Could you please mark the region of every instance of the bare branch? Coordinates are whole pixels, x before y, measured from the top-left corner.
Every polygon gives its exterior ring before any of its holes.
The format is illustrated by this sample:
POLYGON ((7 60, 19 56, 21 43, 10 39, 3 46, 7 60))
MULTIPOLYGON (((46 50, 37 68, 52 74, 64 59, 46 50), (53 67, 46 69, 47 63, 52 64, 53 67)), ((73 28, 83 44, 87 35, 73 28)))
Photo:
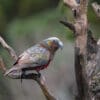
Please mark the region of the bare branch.
POLYGON ((92 7, 98 18, 99 17, 100 19, 100 5, 95 2, 93 4, 92 2, 92 7))
POLYGON ((50 94, 46 86, 45 78, 42 76, 41 77, 37 74, 33 73, 25 73, 23 76, 21 71, 18 72, 18 70, 15 74, 15 72, 8 75, 10 78, 17 79, 31 79, 36 81, 42 90, 43 93, 46 99, 47 100, 58 100, 50 94))
POLYGON ((74 32, 75 32, 75 28, 73 24, 73 23, 68 22, 66 21, 60 20, 60 23, 64 25, 74 32))
POLYGON ((17 59, 17 56, 14 50, 6 43, 4 39, 0 36, 0 42, 3 47, 8 51, 11 57, 15 60, 17 59))

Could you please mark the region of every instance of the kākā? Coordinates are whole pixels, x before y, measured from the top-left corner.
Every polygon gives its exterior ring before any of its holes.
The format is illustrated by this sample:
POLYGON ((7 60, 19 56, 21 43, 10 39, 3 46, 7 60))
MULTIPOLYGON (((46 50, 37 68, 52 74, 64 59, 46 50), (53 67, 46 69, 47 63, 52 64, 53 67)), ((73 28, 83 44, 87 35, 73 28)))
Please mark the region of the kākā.
POLYGON ((48 38, 44 40, 33 46, 25 51, 20 55, 19 56, 15 63, 14 63, 12 68, 11 68, 5 72, 5 76, 9 75, 7 76, 9 76, 10 73, 13 73, 19 70, 23 72, 24 73, 26 72, 24 71, 34 70, 40 74, 39 72, 44 69, 47 68, 47 67, 53 59, 54 56, 56 51, 60 48, 62 49, 63 48, 63 44, 61 40, 56 37, 52 37, 48 38))

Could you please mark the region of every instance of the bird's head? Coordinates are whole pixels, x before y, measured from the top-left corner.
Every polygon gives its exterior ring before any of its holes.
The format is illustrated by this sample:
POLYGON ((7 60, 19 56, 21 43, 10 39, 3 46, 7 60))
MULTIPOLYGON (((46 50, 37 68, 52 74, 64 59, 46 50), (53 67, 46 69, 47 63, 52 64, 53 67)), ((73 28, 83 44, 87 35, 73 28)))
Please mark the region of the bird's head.
POLYGON ((53 51, 55 51, 59 49, 60 47, 62 50, 63 46, 63 43, 59 38, 55 37, 52 37, 48 38, 43 41, 47 48, 48 48, 53 51))

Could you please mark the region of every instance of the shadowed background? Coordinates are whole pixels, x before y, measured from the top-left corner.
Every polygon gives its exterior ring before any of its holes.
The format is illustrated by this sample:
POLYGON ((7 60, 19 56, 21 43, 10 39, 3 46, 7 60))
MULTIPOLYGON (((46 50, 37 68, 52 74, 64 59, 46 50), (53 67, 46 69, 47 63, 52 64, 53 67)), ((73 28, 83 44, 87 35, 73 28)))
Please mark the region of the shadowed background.
MULTIPOLYGON (((61 39, 64 43, 64 48, 61 52, 60 49, 56 54, 53 61, 48 68, 40 72, 46 77, 47 85, 47 86, 51 93, 59 100, 74 100, 74 97, 76 93, 75 79, 74 70, 74 46, 72 32, 59 23, 59 20, 63 18, 64 16, 67 20, 74 21, 71 19, 73 19, 71 11, 63 5, 62 0, 10 0, 0 0, 0 34, 6 41, 10 46, 12 46, 18 55, 24 51, 26 49, 30 47, 36 43, 44 39, 52 36, 56 36, 61 39)), ((45 98, 40 88, 36 83, 35 81, 29 80, 23 80, 22 85, 20 81, 21 80, 13 80, 8 78, 4 78, 1 72, 0 75, 0 100, 45 100, 45 98)), ((90 22, 90 27, 97 38, 99 35, 100 21, 95 15, 89 4, 89 12, 88 17, 90 22)), ((10 57, 8 53, 0 46, 0 56, 3 58, 7 68, 10 68, 14 62, 10 57)), ((91 0, 92 3, 93 0, 91 0)))

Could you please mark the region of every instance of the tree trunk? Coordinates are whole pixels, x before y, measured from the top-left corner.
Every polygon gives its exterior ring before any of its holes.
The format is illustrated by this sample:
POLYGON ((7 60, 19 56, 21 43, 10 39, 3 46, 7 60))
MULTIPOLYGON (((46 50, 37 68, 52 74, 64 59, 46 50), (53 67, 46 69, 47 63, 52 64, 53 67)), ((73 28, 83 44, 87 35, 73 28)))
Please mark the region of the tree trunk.
POLYGON ((100 59, 100 46, 99 41, 97 45, 97 41, 93 38, 91 30, 90 31, 88 27, 87 12, 88 0, 79 0, 81 1, 77 3, 75 0, 64 0, 64 4, 68 6, 72 10, 75 22, 73 23, 63 21, 59 21, 67 27, 72 30, 75 36, 75 73, 76 77, 77 89, 78 93, 76 97, 76 100, 100 100, 100 68, 99 69, 100 65, 99 63, 100 59))

